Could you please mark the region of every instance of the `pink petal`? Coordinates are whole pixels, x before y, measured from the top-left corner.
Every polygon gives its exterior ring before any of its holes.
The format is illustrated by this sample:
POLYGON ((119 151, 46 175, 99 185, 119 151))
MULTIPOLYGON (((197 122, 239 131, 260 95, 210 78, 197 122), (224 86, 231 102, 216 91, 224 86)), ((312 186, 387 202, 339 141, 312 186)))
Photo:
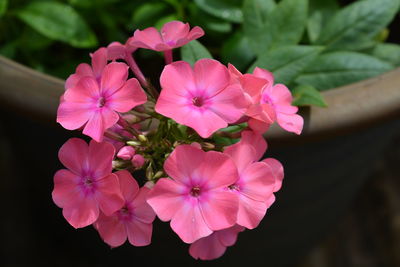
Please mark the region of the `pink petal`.
POLYGON ((184 23, 179 21, 172 21, 163 25, 160 32, 161 32, 161 36, 164 42, 172 47, 174 47, 178 40, 186 38, 189 32, 190 27, 188 23, 184 23))
POLYGON ((99 209, 96 202, 94 198, 89 197, 87 198, 82 198, 74 202, 74 204, 63 207, 63 215, 66 220, 75 228, 80 228, 85 227, 95 222, 99 215, 99 209))
POLYGON ((104 69, 107 63, 107 49, 103 47, 101 47, 91 55, 92 57, 92 62, 93 72, 96 79, 99 79, 100 75, 101 76, 104 69))
POLYGON ((265 79, 259 78, 251 74, 244 74, 240 79, 244 92, 250 95, 254 103, 259 103, 261 98, 261 94, 264 88, 268 83, 265 79))
POLYGON ((116 62, 112 62, 105 67, 101 78, 101 90, 105 95, 106 96, 110 96, 112 95, 119 89, 123 86, 128 77, 128 69, 129 67, 124 63, 116 62))
POLYGON ((268 209, 275 201, 275 197, 273 193, 267 200, 265 203, 267 206, 268 209))
POLYGON ((57 171, 54 177, 54 188, 52 192, 52 196, 53 200, 57 206, 61 207, 68 206, 73 206, 76 200, 80 198, 80 191, 78 187, 78 184, 81 178, 75 174, 65 169, 57 171))
POLYGON ((159 218, 163 221, 169 221, 178 211, 184 203, 184 199, 183 195, 186 191, 186 188, 182 185, 168 178, 160 178, 157 182, 147 197, 147 202, 153 209, 159 218))
POLYGON ((276 84, 268 91, 270 92, 266 92, 268 95, 273 101, 275 105, 291 105, 292 101, 292 95, 288 88, 285 85, 281 84, 276 84))
POLYGON ((240 175, 240 189, 241 193, 252 199, 259 201, 266 201, 273 192, 275 184, 275 178, 269 165, 263 162, 257 162, 248 166, 240 175))
POLYGON ((214 231, 224 229, 232 226, 236 223, 238 208, 238 199, 237 194, 229 191, 220 191, 216 191, 208 192, 209 196, 208 201, 199 201, 201 213, 209 228, 214 231))
POLYGON ((282 164, 277 160, 273 158, 267 158, 262 161, 262 162, 267 163, 265 164, 269 165, 275 178, 275 183, 273 192, 276 192, 280 190, 284 176, 284 170, 282 164))
POLYGON ((156 215, 152 208, 151 207, 146 201, 148 195, 151 190, 150 188, 144 186, 144 187, 140 188, 139 194, 137 194, 135 198, 130 204, 134 207, 134 211, 135 219, 139 221, 147 224, 151 224, 154 220, 156 215))
POLYGON ((212 99, 212 103, 210 109, 220 117, 230 124, 236 121, 244 115, 245 110, 247 106, 247 102, 241 89, 239 85, 230 85, 223 90, 216 94, 212 99))
POLYGON ((211 97, 217 94, 221 90, 225 88, 229 83, 230 79, 230 75, 226 67, 216 60, 205 58, 206 59, 201 59, 196 62, 194 66, 194 75, 196 83, 196 87, 201 90, 208 93, 206 94, 211 97))
POLYGON ((193 40, 197 39, 201 37, 205 34, 203 29, 197 26, 196 26, 191 29, 187 37, 185 37, 189 40, 193 40))
MULTIPOLYGON (((190 109, 186 108, 181 110, 182 113, 178 116, 175 116, 174 119, 177 122, 190 127, 194 129, 201 137, 206 138, 210 137, 213 133, 220 129, 227 127, 228 123, 222 118, 212 111, 210 110, 203 110, 199 111, 199 110, 190 109)), ((177 111, 177 109, 174 110, 177 111)))
POLYGON ((57 122, 61 124, 65 129, 71 130, 75 130, 81 128, 89 119, 92 115, 91 108, 85 103, 75 103, 63 101, 59 106, 57 112, 57 122))
POLYGON ((128 112, 133 108, 139 105, 143 104, 147 101, 147 97, 139 83, 136 78, 131 78, 125 83, 123 87, 116 91, 108 100, 110 103, 110 108, 116 111, 121 112, 128 112))
POLYGON ((243 231, 245 230, 245 228, 237 224, 229 228, 221 230, 216 232, 216 234, 222 245, 223 244, 225 246, 232 246, 236 243, 238 234, 243 231))
POLYGON ((179 210, 175 213, 170 223, 171 227, 176 234, 181 238, 183 242, 188 243, 192 243, 197 240, 203 237, 210 235, 212 231, 205 222, 201 212, 198 205, 193 205, 190 203, 186 203, 181 205, 179 210))
POLYGON ((113 126, 119 119, 119 118, 118 114, 111 110, 105 107, 104 107, 94 112, 86 125, 82 133, 91 137, 98 142, 102 141, 105 130, 113 126))
MULTIPOLYGON (((160 82, 162 89, 161 94, 159 100, 164 97, 168 97, 168 95, 181 96, 186 96, 185 92, 191 91, 195 91, 196 87, 194 79, 194 74, 192 68, 189 63, 182 61, 177 61, 165 66, 161 74, 160 78, 160 82)), ((158 101, 155 109, 157 110, 158 101)))
POLYGON ((174 179, 174 180, 183 184, 189 184, 190 182, 189 177, 191 177, 193 172, 201 165, 205 157, 206 153, 200 149, 189 145, 181 145, 177 146, 167 159, 164 164, 164 169, 168 175, 174 179))
POLYGON ((247 131, 247 130, 242 132, 241 137, 242 137, 241 142, 251 144, 255 151, 256 152, 255 161, 258 161, 265 153, 267 149, 267 143, 262 135, 253 131, 247 131))
POLYGON ((105 214, 100 214, 99 218, 96 223, 96 227, 101 237, 104 241, 106 243, 112 247, 117 247, 122 245, 126 241, 127 237, 127 232, 124 223, 121 222, 116 215, 109 216, 103 215, 105 214))
POLYGON ((209 236, 200 239, 191 244, 189 248, 189 254, 195 259, 207 260, 211 260, 216 259, 220 257, 224 254, 226 250, 226 246, 225 246, 220 242, 216 233, 214 233, 209 236))
POLYGON ((278 113, 277 118, 278 124, 284 129, 290 132, 296 133, 297 135, 301 134, 303 126, 304 121, 302 117, 300 115, 294 114, 290 114, 278 113))
POLYGON ((110 60, 125 59, 126 54, 126 50, 125 46, 118 42, 111 42, 107 47, 107 59, 110 60))
POLYGON ((86 76, 81 78, 75 87, 69 88, 69 89, 65 91, 64 96, 65 101, 71 102, 82 103, 94 103, 94 99, 96 99, 99 95, 100 94, 98 84, 98 83, 91 77, 86 76))
POLYGON ((151 27, 141 31, 139 30, 135 30, 133 38, 129 44, 137 47, 150 49, 154 49, 156 45, 163 42, 159 33, 157 29, 153 27, 151 27))
POLYGON ((65 85, 65 89, 68 89, 76 86, 80 79, 86 76, 94 77, 93 71, 91 67, 91 66, 86 63, 82 63, 77 66, 77 67, 74 74, 70 75, 66 81, 65 85))
POLYGON ((237 168, 233 160, 227 155, 220 152, 214 151, 210 151, 205 153, 201 167, 197 166, 199 169, 199 175, 207 180, 207 187, 211 189, 221 188, 226 187, 235 183, 239 178, 237 171, 237 168))
POLYGON ((88 147, 87 143, 83 140, 78 138, 71 138, 59 149, 58 156, 63 165, 70 169, 74 173, 78 175, 82 175, 82 170, 86 167, 88 158, 88 147))
POLYGON ((257 227, 265 215, 268 207, 265 202, 260 201, 256 201, 243 195, 239 197, 239 209, 237 217, 237 224, 238 224, 245 227, 249 229, 253 229, 257 227))
POLYGON ((253 72, 253 74, 257 77, 267 80, 271 86, 274 84, 274 77, 272 73, 267 70, 257 67, 256 67, 253 72))
POLYGON ((238 83, 240 78, 244 75, 238 70, 237 69, 235 66, 229 63, 228 64, 228 70, 231 77, 231 83, 238 83))
MULTIPOLYGON (((257 160, 256 152, 253 146, 246 142, 243 142, 243 138, 241 141, 233 145, 231 145, 225 148, 224 153, 228 155, 232 158, 235 163, 239 173, 240 173, 250 164, 257 160)), ((235 182, 231 183, 232 184, 235 182)))
POLYGON ((254 131, 257 133, 262 134, 266 132, 269 128, 271 124, 266 122, 251 118, 250 118, 248 122, 249 127, 254 131))
POLYGON ((96 200, 98 201, 100 209, 102 210, 107 217, 111 215, 118 210, 122 208, 125 202, 123 198, 121 193, 117 175, 111 174, 101 179, 96 182, 97 187, 96 194, 96 200))
POLYGON ((102 178, 110 174, 112 170, 112 162, 115 152, 115 148, 109 143, 105 142, 99 143, 93 140, 91 140, 89 145, 88 156, 91 174, 92 177, 97 179, 102 178))
POLYGON ((128 236, 129 241, 132 245, 137 246, 146 246, 150 244, 151 243, 152 231, 152 225, 151 223, 149 224, 141 222, 136 220, 133 220, 126 223, 126 229, 128 236))
POLYGON ((136 196, 139 192, 139 186, 137 182, 127 170, 122 170, 114 173, 118 176, 118 180, 120 185, 120 190, 122 195, 126 202, 131 202, 136 196))

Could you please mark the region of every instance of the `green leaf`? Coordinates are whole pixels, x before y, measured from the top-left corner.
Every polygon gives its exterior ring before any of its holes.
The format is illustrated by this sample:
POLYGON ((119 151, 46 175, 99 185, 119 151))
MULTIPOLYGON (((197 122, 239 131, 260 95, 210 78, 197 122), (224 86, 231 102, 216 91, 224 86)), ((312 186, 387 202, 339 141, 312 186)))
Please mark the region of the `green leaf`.
POLYGON ((188 4, 189 16, 193 25, 197 25, 201 27, 208 33, 212 31, 219 33, 227 33, 231 31, 232 27, 231 23, 216 17, 212 16, 200 9, 193 3, 189 5, 188 4))
POLYGON ((48 38, 68 43, 73 46, 83 48, 93 47, 97 45, 97 40, 95 35, 86 23, 74 9, 67 5, 56 2, 33 2, 17 12, 19 18, 34 29, 48 38))
POLYGON ((250 63, 255 57, 254 53, 248 48, 248 42, 247 37, 244 36, 242 32, 238 31, 228 39, 224 44, 222 48, 221 54, 221 58, 224 63, 230 63, 240 70, 244 70, 248 67, 250 63))
POLYGON ((0 16, 1 18, 3 14, 4 15, 7 9, 8 4, 8 0, 0 0, 0 16))
POLYGON ((154 22, 158 20, 161 17, 165 15, 165 11, 169 8, 168 7, 165 3, 159 2, 155 2, 157 3, 146 3, 140 6, 135 9, 132 15, 132 20, 133 28, 137 28, 142 29, 149 27, 154 26, 154 22))
POLYGON ((245 0, 243 4, 243 27, 245 35, 252 41, 249 44, 253 51, 265 51, 265 43, 270 41, 270 37, 267 36, 269 33, 265 31, 267 18, 271 12, 275 9, 276 5, 275 0, 245 0))
MULTIPOLYGON (((282 0, 275 8, 266 15, 260 14, 261 10, 257 10, 257 6, 262 6, 245 2, 244 9, 245 18, 243 26, 246 34, 249 39, 251 46, 255 53, 260 54, 272 48, 277 47, 296 44, 301 40, 305 27, 307 19, 308 0, 282 0), (251 29, 252 25, 258 25, 264 18, 265 20, 264 25, 258 26, 257 28, 251 29)), ((269 5, 268 11, 272 9, 273 5, 269 5)))
POLYGON ((292 103, 293 105, 298 106, 309 106, 311 105, 323 107, 327 107, 327 105, 323 99, 322 95, 320 93, 317 89, 312 86, 308 85, 300 85, 295 88, 292 92, 294 99, 292 103))
POLYGON ((211 54, 209 52, 206 47, 204 47, 201 43, 196 40, 190 42, 181 48, 181 58, 192 65, 198 60, 204 58, 212 58, 211 54))
POLYGON ((330 49, 341 49, 358 50, 369 46, 368 42, 380 32, 393 18, 398 10, 400 4, 400 0, 364 0, 362 1, 358 1, 344 8, 338 12, 328 21, 326 26, 322 31, 320 36, 316 42, 316 44, 326 45, 330 49))
POLYGON ((371 55, 378 58, 388 62, 394 65, 395 66, 400 66, 400 46, 399 44, 389 43, 383 43, 375 46, 370 52, 371 55))
POLYGON ((241 1, 235 0, 195 0, 195 2, 199 8, 208 13, 216 17, 218 17, 231 22, 237 23, 241 23, 243 19, 243 15, 240 6, 241 1))
POLYGON ((317 56, 321 52, 323 48, 316 46, 299 46, 288 46, 274 49, 263 54, 259 57, 249 70, 252 71, 256 67, 261 67, 273 72, 276 82, 281 83, 288 84, 294 80, 317 56))
POLYGON ((316 41, 321 32, 321 30, 325 25, 328 20, 332 17, 339 8, 339 6, 336 0, 326 0, 322 1, 318 0, 310 0, 309 11, 309 17, 307 23, 307 31, 310 42, 313 43, 316 41))
POLYGON ((308 84, 320 90, 325 90, 358 81, 381 74, 394 68, 392 65, 371 56, 354 52, 332 52, 318 56, 304 71, 296 80, 297 83, 302 84, 308 84))

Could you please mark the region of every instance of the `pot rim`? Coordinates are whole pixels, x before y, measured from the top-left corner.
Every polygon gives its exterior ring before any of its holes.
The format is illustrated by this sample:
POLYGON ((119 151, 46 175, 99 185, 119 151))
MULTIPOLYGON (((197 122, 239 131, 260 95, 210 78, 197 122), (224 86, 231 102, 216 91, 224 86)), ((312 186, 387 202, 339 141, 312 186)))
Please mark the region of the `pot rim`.
MULTIPOLYGON (((350 132, 372 126, 381 122, 386 121, 400 114, 400 67, 375 77, 322 92, 328 107, 324 108, 314 106, 300 109, 300 111, 305 120, 304 128, 300 137, 286 132, 274 124, 265 136, 268 140, 275 141, 293 142, 297 143, 312 139, 324 138, 350 132)), ((64 81, 60 79, 37 71, 4 57, 0 55, 0 98, 2 105, 7 107, 26 116, 54 124, 60 97, 64 91, 64 81)))

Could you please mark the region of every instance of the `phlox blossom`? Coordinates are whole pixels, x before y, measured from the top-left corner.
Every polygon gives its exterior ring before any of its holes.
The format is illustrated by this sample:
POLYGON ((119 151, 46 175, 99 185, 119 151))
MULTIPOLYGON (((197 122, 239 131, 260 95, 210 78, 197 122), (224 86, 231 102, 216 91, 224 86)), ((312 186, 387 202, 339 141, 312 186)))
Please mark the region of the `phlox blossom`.
POLYGON ((173 119, 179 123, 193 128, 201 137, 206 138, 219 129, 227 127, 228 123, 232 123, 238 120, 243 114, 247 105, 242 90, 238 84, 230 84, 230 77, 227 68, 216 60, 208 59, 201 59, 195 63, 193 69, 188 62, 181 61, 175 62, 166 66, 161 75, 160 81, 162 89, 160 96, 156 104, 155 109, 160 114, 173 119))
POLYGON ((124 170, 114 173, 118 176, 120 187, 125 203, 120 209, 109 216, 101 213, 94 225, 105 242, 112 247, 116 247, 121 245, 128 239, 130 243, 135 246, 145 246, 151 244, 152 228, 152 223, 155 218, 155 214, 151 207, 146 203, 146 197, 150 189, 146 187, 139 188, 138 184, 128 171, 124 170))
POLYGON ((100 209, 105 215, 110 215, 121 208, 124 203, 121 193, 117 176, 111 172, 112 168, 112 161, 115 151, 114 147, 108 143, 98 143, 92 140, 88 146, 86 142, 77 138, 71 138, 59 149, 59 160, 69 169, 62 169, 56 172, 54 179, 54 188, 52 194, 53 200, 57 206, 63 208, 63 214, 66 220, 75 228, 79 228, 87 226, 95 222, 99 215, 100 209))
POLYGON ((275 120, 283 129, 297 134, 301 133, 303 126, 303 118, 297 114, 298 108, 291 105, 292 101, 292 95, 288 88, 282 84, 274 84, 274 77, 272 73, 264 69, 256 67, 253 72, 253 74, 241 74, 231 63, 228 67, 231 75, 233 79, 240 83, 247 97, 251 103, 246 110, 246 114, 249 118, 248 125, 254 130, 263 134, 275 120))
POLYGON ((273 195, 276 177, 273 172, 275 170, 268 164, 264 162, 257 162, 261 157, 267 148, 267 144, 261 135, 250 131, 243 131, 241 141, 225 148, 224 153, 230 155, 234 161, 238 169, 239 177, 237 181, 228 187, 228 189, 238 194, 239 200, 239 207, 237 219, 237 224, 250 229, 256 228, 265 215, 266 211, 275 199, 273 195))
POLYGON ((226 187, 234 183, 238 178, 237 169, 234 163, 230 157, 220 152, 213 151, 205 152, 200 149, 190 145, 181 145, 176 147, 164 164, 164 169, 170 178, 161 178, 154 186, 148 197, 147 201, 162 221, 167 221, 171 220, 170 224, 172 228, 185 243, 192 243, 201 238, 209 235, 214 231, 221 230, 232 226, 236 223, 236 219, 238 208, 238 199, 235 193, 225 190, 226 187))
POLYGON ((128 74, 128 67, 125 63, 112 62, 105 67, 102 74, 100 84, 92 77, 88 76, 81 78, 75 86, 68 89, 64 94, 64 100, 60 103, 57 114, 57 120, 65 129, 74 130, 84 126, 83 133, 91 137, 98 142, 102 141, 105 130, 113 126, 119 120, 119 116, 118 112, 127 112, 134 107, 146 102, 147 98, 138 81, 134 78, 127 80, 128 74))
POLYGON ((189 248, 189 253, 192 257, 196 259, 207 260, 213 260, 218 258, 222 256, 226 251, 227 247, 232 246, 236 243, 237 237, 240 232, 244 231, 244 227, 237 225, 235 225, 229 228, 217 231, 206 237, 200 239, 191 244, 189 248))
POLYGON ((162 27, 160 33, 156 28, 152 27, 147 28, 143 30, 136 30, 133 37, 128 42, 128 44, 136 47, 149 49, 157 51, 165 51, 182 46, 193 40, 197 39, 204 35, 204 31, 199 27, 197 26, 190 30, 189 24, 178 21, 172 21, 167 23, 162 27))

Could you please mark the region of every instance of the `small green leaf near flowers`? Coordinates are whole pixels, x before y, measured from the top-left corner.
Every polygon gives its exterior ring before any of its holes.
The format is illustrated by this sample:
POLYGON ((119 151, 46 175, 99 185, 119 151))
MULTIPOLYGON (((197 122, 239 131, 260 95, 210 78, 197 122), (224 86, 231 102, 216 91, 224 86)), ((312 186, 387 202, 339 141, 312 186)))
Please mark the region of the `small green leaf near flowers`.
POLYGON ((204 47, 201 43, 196 40, 194 40, 189 43, 181 48, 181 56, 182 60, 186 61, 192 65, 198 60, 204 58, 212 58, 212 56, 209 52, 206 47, 204 47))
POLYGON ((327 107, 327 105, 324 100, 321 94, 317 89, 312 86, 308 85, 300 85, 296 87, 292 90, 292 91, 294 99, 292 103, 293 105, 298 106, 310 106, 310 105, 322 107, 327 107))

